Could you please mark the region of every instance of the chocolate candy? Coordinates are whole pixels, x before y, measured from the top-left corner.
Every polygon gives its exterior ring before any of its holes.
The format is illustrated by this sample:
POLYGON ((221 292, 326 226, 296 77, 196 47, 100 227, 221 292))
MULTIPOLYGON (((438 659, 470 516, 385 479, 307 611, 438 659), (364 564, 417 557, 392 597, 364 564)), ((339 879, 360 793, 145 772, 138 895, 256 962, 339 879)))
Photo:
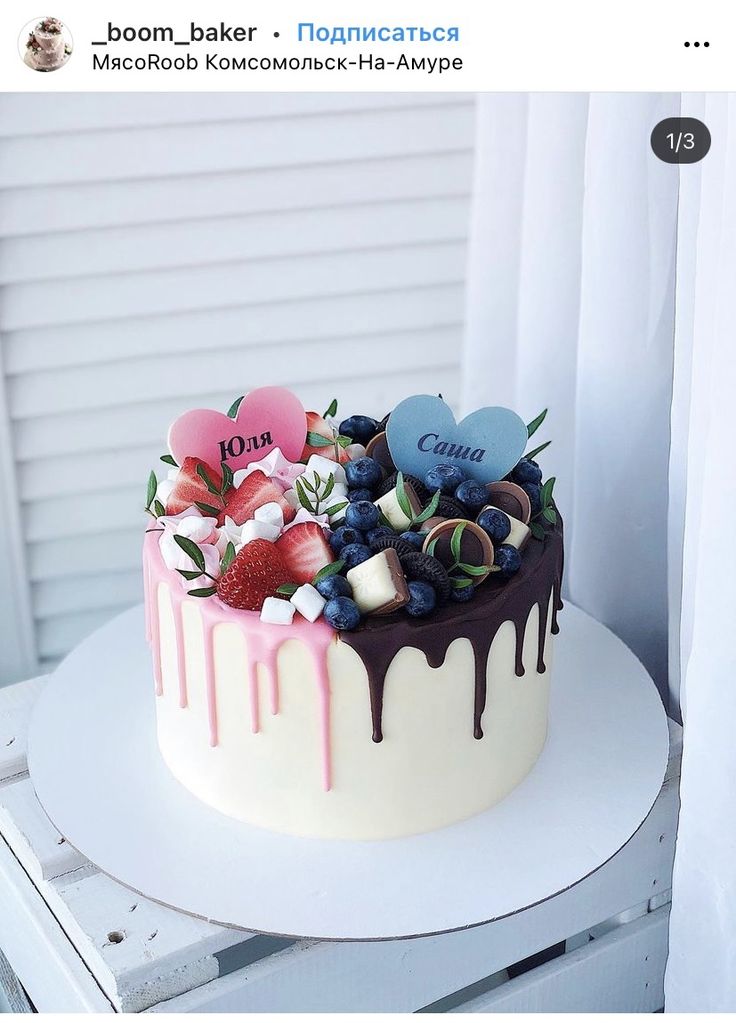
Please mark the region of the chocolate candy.
MULTIPOLYGON (((390 526, 399 532, 409 529, 412 520, 404 513, 399 504, 396 488, 394 488, 374 502, 388 522, 390 526)), ((404 491, 414 516, 418 515, 422 509, 422 505, 411 484, 404 483, 404 491)))
POLYGON ((518 485, 508 481, 500 481, 488 484, 486 488, 489 494, 489 504, 501 510, 511 517, 520 520, 523 524, 528 524, 531 518, 531 502, 525 491, 518 485))
POLYGON ((451 584, 447 571, 441 562, 436 558, 420 551, 414 551, 400 557, 401 566, 407 578, 411 581, 421 581, 426 582, 433 586, 440 602, 445 602, 450 598, 451 584))
POLYGON ((385 431, 378 433, 371 439, 366 447, 366 455, 372 458, 376 461, 388 472, 394 472, 396 468, 393 462, 387 443, 385 431))
POLYGON ((410 595, 399 558, 395 550, 390 548, 376 554, 372 557, 354 567, 347 572, 347 579, 353 589, 353 599, 364 614, 382 615, 391 613, 408 603, 410 595))
MULTIPOLYGON (((423 547, 425 553, 430 553, 440 562, 450 574, 454 574, 454 567, 458 562, 487 570, 483 575, 472 576, 473 584, 477 585, 484 581, 490 572, 494 562, 494 550, 492 542, 485 531, 474 522, 464 519, 446 519, 435 527, 427 534, 423 547), (462 525, 458 557, 452 552, 452 539, 456 528, 462 525)), ((457 569, 457 574, 462 575, 462 569, 457 569)))
POLYGON ((436 526, 447 520, 444 516, 436 515, 426 520, 418 526, 418 531, 426 535, 436 526))

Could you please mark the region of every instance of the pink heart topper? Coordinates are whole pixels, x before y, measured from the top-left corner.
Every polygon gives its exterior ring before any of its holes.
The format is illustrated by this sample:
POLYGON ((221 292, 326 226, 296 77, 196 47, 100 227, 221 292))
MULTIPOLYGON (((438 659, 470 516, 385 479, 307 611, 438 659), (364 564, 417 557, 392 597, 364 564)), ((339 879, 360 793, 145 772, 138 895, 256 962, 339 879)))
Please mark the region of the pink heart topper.
POLYGON ((301 456, 307 432, 306 414, 300 400, 289 390, 279 387, 262 387, 252 391, 243 398, 234 419, 215 410, 197 409, 186 412, 171 425, 168 436, 168 444, 172 455, 180 465, 186 457, 194 457, 217 469, 223 461, 234 471, 263 458, 278 446, 286 459, 295 463, 301 456))

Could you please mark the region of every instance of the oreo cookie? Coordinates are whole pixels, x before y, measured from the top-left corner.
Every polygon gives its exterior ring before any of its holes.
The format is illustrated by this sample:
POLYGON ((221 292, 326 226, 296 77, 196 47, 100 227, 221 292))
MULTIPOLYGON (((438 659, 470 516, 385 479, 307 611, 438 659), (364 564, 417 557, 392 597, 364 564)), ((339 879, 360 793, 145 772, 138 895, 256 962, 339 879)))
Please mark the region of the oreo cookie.
POLYGON ((377 553, 390 548, 394 549, 399 557, 411 553, 415 551, 411 544, 397 536, 380 536, 368 544, 370 548, 373 552, 377 553))
MULTIPOLYGON (((429 497, 429 493, 423 482, 419 478, 404 473, 403 478, 405 484, 410 484, 423 506, 426 504, 429 497)), ((393 472, 384 479, 378 486, 376 492, 377 497, 383 496, 396 487, 398 472, 393 472)))
POLYGON ((448 573, 442 564, 435 558, 430 555, 416 551, 400 556, 401 565, 407 579, 411 581, 421 581, 426 582, 434 588, 439 601, 444 603, 449 599, 452 587, 448 573))
POLYGON ((444 495, 440 497, 436 511, 436 515, 446 518, 469 518, 464 505, 453 497, 444 495))

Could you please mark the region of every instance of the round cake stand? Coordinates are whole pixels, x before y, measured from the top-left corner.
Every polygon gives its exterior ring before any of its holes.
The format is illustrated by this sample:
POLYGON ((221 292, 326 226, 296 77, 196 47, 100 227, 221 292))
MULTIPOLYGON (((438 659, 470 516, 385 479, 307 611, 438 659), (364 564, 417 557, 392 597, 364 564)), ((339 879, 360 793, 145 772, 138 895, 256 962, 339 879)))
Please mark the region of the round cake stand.
POLYGON ((38 798, 59 832, 100 869, 138 893, 191 914, 229 926, 293 937, 366 940, 416 936, 465 928, 512 914, 554 896, 594 872, 628 841, 646 817, 661 787, 668 755, 668 733, 665 715, 654 685, 636 657, 604 627, 568 603, 563 613, 555 653, 548 741, 527 779, 497 806, 466 821, 432 833, 380 842, 304 839, 273 833, 232 820, 205 806, 179 784, 164 765, 157 749, 152 675, 140 606, 122 614, 84 641, 54 673, 36 705, 29 736, 29 769, 38 798))

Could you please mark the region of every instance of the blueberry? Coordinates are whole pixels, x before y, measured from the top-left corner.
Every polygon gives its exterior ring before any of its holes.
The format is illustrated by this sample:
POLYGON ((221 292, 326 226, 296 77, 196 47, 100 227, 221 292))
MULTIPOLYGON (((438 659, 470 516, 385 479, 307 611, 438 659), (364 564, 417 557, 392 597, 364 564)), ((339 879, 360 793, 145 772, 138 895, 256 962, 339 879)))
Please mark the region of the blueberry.
POLYGON ((466 480, 457 487, 454 494, 455 499, 459 501, 473 514, 477 514, 488 502, 489 496, 486 487, 474 480, 466 480))
POLYGON ((360 531, 345 525, 342 525, 332 532, 329 542, 335 554, 340 555, 343 548, 347 545, 363 544, 364 540, 364 536, 360 531))
POLYGON ((346 463, 344 467, 349 487, 358 487, 371 489, 378 485, 383 476, 381 467, 376 460, 367 456, 365 456, 346 463))
POLYGON ((477 517, 477 523, 488 535, 494 544, 502 544, 509 534, 511 529, 511 523, 508 515, 499 509, 491 508, 485 508, 477 517))
POLYGON ((444 494, 451 495, 466 478, 466 475, 460 467, 447 463, 443 463, 435 466, 426 473, 424 481, 429 490, 433 492, 439 490, 444 494))
POLYGON ((342 631, 355 629, 360 624, 361 614, 357 604, 347 596, 338 596, 328 600, 323 609, 324 618, 333 628, 342 631))
POLYGON ((348 502, 353 503, 360 501, 371 501, 372 497, 372 491, 366 488, 361 487, 353 489, 350 489, 347 496, 348 502))
POLYGON ((362 543, 350 543, 343 547, 339 554, 340 559, 345 561, 344 572, 371 558, 373 554, 369 547, 362 543))
POLYGON ((518 550, 514 547, 508 544, 502 544, 495 549, 495 555, 494 564, 501 568, 501 578, 508 578, 518 571, 522 563, 522 559, 518 550))
POLYGON ((400 534, 400 538, 411 544, 414 549, 421 552, 426 537, 418 532, 410 530, 400 534))
POLYGON ((512 481, 520 485, 528 483, 537 484, 541 483, 542 477, 542 472, 536 462, 525 458, 522 458, 511 472, 510 477, 512 481))
POLYGON ((475 591, 475 587, 472 585, 459 588, 453 587, 450 596, 452 601, 462 603, 467 602, 473 598, 475 591))
POLYGON ((418 581, 410 581, 408 585, 410 596, 409 602, 404 606, 404 610, 412 617, 424 617, 432 612, 436 603, 436 594, 434 589, 429 583, 418 581))
POLYGON ((332 574, 315 583, 315 587, 322 597, 328 600, 341 596, 352 597, 352 587, 345 577, 337 574, 332 574))
POLYGON ((521 488, 526 492, 529 497, 531 505, 531 513, 532 517, 538 514, 541 509, 541 486, 537 483, 526 483, 521 485, 521 488))
POLYGON ((377 507, 369 500, 365 500, 349 504, 345 511, 345 525, 364 532, 377 526, 379 521, 379 512, 377 507))
POLYGON ((340 434, 351 437, 355 442, 365 445, 371 440, 376 433, 378 425, 376 420, 370 417, 362 415, 354 415, 344 420, 340 423, 339 430, 340 434))
POLYGON ((391 536, 396 536, 395 532, 391 527, 379 525, 367 532, 365 538, 368 545, 370 545, 378 539, 382 537, 391 536))

